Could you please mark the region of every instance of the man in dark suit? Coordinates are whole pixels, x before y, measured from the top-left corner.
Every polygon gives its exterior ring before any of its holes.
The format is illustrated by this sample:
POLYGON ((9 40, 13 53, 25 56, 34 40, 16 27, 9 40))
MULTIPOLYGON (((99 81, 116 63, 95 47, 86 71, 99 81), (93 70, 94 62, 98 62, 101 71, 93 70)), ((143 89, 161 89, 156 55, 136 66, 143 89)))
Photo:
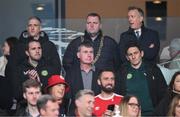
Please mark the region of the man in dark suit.
POLYGON ((127 61, 125 55, 125 48, 127 44, 131 41, 134 41, 139 43, 144 52, 144 60, 153 63, 157 63, 158 53, 159 53, 160 43, 159 39, 158 32, 155 31, 147 28, 144 25, 144 13, 142 9, 137 7, 132 6, 134 7, 128 7, 128 16, 129 26, 130 24, 128 31, 125 32, 120 35, 120 40, 119 45, 121 60, 122 63, 126 61, 127 61))
POLYGON ((79 59, 79 63, 75 64, 71 67, 71 69, 66 72, 66 75, 65 79, 68 84, 69 84, 70 88, 70 92, 68 94, 68 99, 69 97, 72 101, 71 105, 70 106, 70 110, 74 110, 75 106, 74 99, 75 99, 75 95, 79 90, 86 89, 90 89, 94 91, 96 95, 100 93, 100 88, 98 84, 97 85, 97 80, 98 76, 97 71, 98 71, 92 63, 93 63, 94 57, 93 50, 93 46, 88 42, 84 42, 82 43, 81 43, 78 49, 77 56, 79 59))

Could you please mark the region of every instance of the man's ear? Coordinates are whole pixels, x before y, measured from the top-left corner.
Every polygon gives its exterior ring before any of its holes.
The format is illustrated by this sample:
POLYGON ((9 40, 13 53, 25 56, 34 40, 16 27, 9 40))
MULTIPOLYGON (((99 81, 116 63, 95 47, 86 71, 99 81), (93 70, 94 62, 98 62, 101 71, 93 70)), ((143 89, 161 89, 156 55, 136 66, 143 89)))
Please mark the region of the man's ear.
POLYGON ((126 54, 126 58, 129 62, 129 59, 127 55, 126 54))
POLYGON ((29 55, 29 54, 27 50, 26 49, 25 53, 28 57, 29 55))
POLYGON ((143 16, 140 16, 140 20, 142 23, 144 19, 143 16))
POLYGON ((46 111, 43 109, 41 109, 39 110, 41 115, 45 115, 46 111))
POLYGON ((144 55, 144 51, 142 49, 141 51, 141 57, 145 56, 144 55))
POLYGON ((80 58, 80 54, 81 53, 77 52, 77 58, 80 58))
POLYGON ((99 79, 97 81, 98 85, 101 85, 101 83, 99 79))
POLYGON ((26 96, 24 92, 23 95, 24 99, 26 99, 26 96))
POLYGON ((75 105, 78 106, 80 105, 80 101, 78 100, 79 99, 75 100, 75 105))

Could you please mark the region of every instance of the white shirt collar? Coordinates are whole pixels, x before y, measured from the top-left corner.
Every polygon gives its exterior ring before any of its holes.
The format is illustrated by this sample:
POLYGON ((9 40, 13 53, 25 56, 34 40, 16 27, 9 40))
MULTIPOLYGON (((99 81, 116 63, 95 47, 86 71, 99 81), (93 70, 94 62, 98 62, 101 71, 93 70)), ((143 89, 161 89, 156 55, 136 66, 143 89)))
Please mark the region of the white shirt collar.
POLYGON ((139 31, 139 35, 141 35, 141 28, 134 30, 134 32, 139 31))

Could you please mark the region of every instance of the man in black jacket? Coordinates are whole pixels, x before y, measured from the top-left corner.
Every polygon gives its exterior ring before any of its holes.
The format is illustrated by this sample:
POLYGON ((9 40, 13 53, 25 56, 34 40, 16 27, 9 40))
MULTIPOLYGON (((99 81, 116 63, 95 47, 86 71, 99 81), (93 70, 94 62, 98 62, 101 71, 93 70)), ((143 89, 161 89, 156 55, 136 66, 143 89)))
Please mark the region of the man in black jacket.
POLYGON ((141 111, 143 116, 148 116, 152 115, 155 108, 163 97, 166 92, 167 88, 167 85, 165 80, 160 70, 156 65, 152 64, 151 65, 146 63, 142 61, 142 56, 143 58, 144 53, 138 44, 134 42, 130 42, 127 46, 126 51, 126 57, 129 62, 122 65, 122 66, 118 72, 119 72, 120 80, 120 93, 123 95, 131 94, 137 96, 140 102, 141 106, 141 111))
POLYGON ((77 56, 79 59, 79 63, 75 64, 66 72, 66 76, 65 79, 67 83, 68 83, 70 87, 70 91, 67 93, 69 98, 73 101, 70 102, 72 102, 70 106, 70 110, 74 110, 75 109, 75 105, 74 100, 75 102, 75 96, 78 91, 84 89, 89 89, 93 90, 95 94, 99 94, 100 92, 100 88, 97 82, 98 76, 98 69, 92 64, 94 56, 93 52, 93 48, 91 44, 91 43, 86 42, 82 42, 78 49, 77 56))
POLYGON ((86 20, 86 28, 84 36, 78 37, 78 38, 73 40, 68 46, 64 55, 63 60, 63 66, 66 71, 72 67, 72 65, 77 63, 78 61, 76 54, 78 50, 78 48, 82 41, 83 42, 88 42, 92 43, 94 51, 94 60, 93 62, 96 68, 100 69, 106 67, 117 69, 119 66, 119 57, 120 59, 118 52, 118 46, 114 39, 110 38, 112 37, 104 36, 101 29, 102 26, 101 21, 101 17, 96 13, 89 13, 86 20))
POLYGON ((49 41, 48 35, 43 31, 41 31, 41 21, 38 17, 34 16, 29 18, 27 26, 27 30, 23 31, 21 35, 20 34, 19 42, 12 53, 12 56, 9 61, 8 66, 9 67, 10 67, 12 71, 17 68, 14 66, 22 64, 22 62, 26 59, 27 55, 25 53, 25 47, 27 44, 30 38, 34 38, 32 39, 37 40, 40 42, 42 49, 42 53, 43 58, 55 67, 55 71, 59 73, 61 72, 61 64, 58 52, 57 53, 57 49, 53 42, 49 41))
POLYGON ((134 41, 139 43, 144 52, 144 58, 142 58, 148 62, 156 64, 158 59, 159 50, 160 46, 160 40, 159 42, 158 32, 155 31, 147 28, 144 25, 144 13, 142 9, 137 7, 132 6, 134 7, 128 7, 128 16, 129 26, 130 24, 128 31, 125 32, 120 35, 119 49, 121 58, 121 63, 127 61, 125 56, 126 56, 125 48, 127 44, 131 41, 134 41))
POLYGON ((21 65, 18 65, 14 71, 13 72, 13 88, 14 96, 19 102, 22 98, 22 91, 21 86, 24 81, 28 79, 32 79, 36 80, 40 83, 41 83, 43 89, 47 84, 48 80, 48 79, 50 76, 54 74, 58 74, 53 65, 51 64, 42 57, 42 49, 39 41, 35 40, 30 40, 29 38, 29 41, 27 45, 26 50, 25 52, 28 57, 23 61, 21 65))

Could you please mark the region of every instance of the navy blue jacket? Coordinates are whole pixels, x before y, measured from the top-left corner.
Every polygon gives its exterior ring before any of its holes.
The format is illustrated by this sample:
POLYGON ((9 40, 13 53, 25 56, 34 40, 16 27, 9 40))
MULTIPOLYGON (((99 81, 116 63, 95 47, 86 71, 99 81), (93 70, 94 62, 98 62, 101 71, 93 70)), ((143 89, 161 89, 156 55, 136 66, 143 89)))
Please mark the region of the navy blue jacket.
POLYGON ((98 69, 103 69, 104 67, 108 68, 107 67, 115 69, 117 69, 119 66, 120 61, 119 60, 120 58, 118 52, 118 46, 114 39, 111 38, 107 36, 101 37, 103 36, 101 31, 100 30, 99 34, 95 40, 93 42, 92 39, 91 40, 90 36, 85 30, 85 35, 81 38, 82 37, 78 37, 77 39, 72 40, 72 41, 68 46, 64 55, 63 60, 63 66, 66 71, 74 64, 78 63, 78 59, 76 53, 77 55, 79 45, 81 44, 82 40, 83 37, 84 39, 84 41, 90 41, 88 42, 92 43, 94 50, 94 55, 95 57, 99 49, 100 43, 102 39, 103 37, 104 39, 102 50, 100 54, 100 56, 96 63, 95 62, 95 67, 98 69))

